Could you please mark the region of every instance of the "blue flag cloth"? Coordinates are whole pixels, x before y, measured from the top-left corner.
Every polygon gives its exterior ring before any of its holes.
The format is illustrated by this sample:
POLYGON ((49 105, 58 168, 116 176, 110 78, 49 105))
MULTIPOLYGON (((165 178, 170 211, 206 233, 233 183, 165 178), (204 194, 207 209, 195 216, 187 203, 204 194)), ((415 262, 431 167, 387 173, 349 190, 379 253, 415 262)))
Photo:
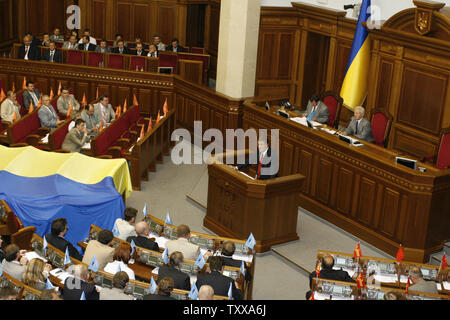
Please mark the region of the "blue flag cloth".
POLYGON ((198 298, 198 290, 196 286, 196 281, 192 286, 191 290, 189 294, 188 298, 192 300, 197 300, 198 298))
POLYGON ((245 276, 245 265, 244 261, 242 261, 240 269, 240 272, 243 273, 241 274, 245 276))
POLYGON ((47 279, 46 284, 46 289, 54 289, 54 287, 50 281, 51 280, 47 279))
POLYGON ((112 230, 113 234, 115 237, 119 237, 120 233, 119 234, 119 230, 117 226, 117 219, 116 222, 115 221, 114 226, 112 230))
POLYGON ((80 300, 86 300, 85 294, 83 290, 80 298, 80 300))
POLYGON ((94 255, 93 257, 88 268, 88 270, 92 270, 93 272, 97 272, 99 267, 99 264, 96 258, 95 257, 94 255))
POLYGON ((0 265, 0 275, 1 277, 3 273, 3 269, 1 263, 0 265))
POLYGON ((121 272, 122 271, 121 267, 121 263, 119 261, 118 268, 117 272, 121 272))
POLYGON ((200 253, 195 263, 195 266, 198 266, 200 270, 201 269, 203 268, 206 262, 205 261, 202 254, 200 253))
POLYGON ((151 277, 150 286, 150 294, 155 294, 157 287, 156 282, 155 282, 153 277, 151 277))
POLYGON ((64 261, 64 265, 72 264, 71 263, 71 261, 68 250, 68 245, 66 248, 64 261))
POLYGON ((173 225, 172 220, 171 220, 169 212, 167 212, 166 216, 165 223, 169 225, 173 225))
POLYGON ((255 244, 256 244, 256 241, 252 233, 251 233, 248 239, 245 244, 245 247, 247 247, 251 249, 253 249, 255 244))
POLYGON ((231 301, 233 299, 232 290, 232 282, 230 282, 230 284, 228 292, 228 297, 231 301))
POLYGON ((166 248, 163 253, 162 256, 164 263, 167 265, 169 261, 168 260, 168 249, 166 248))
POLYGON ((134 240, 131 241, 131 246, 132 250, 130 254, 130 256, 132 256, 134 252, 136 246, 134 240))
POLYGON ((48 243, 45 236, 43 238, 43 250, 45 254, 48 246, 48 243))
POLYGON ((147 211, 147 202, 146 202, 143 209, 143 213, 144 217, 147 217, 148 216, 147 211))

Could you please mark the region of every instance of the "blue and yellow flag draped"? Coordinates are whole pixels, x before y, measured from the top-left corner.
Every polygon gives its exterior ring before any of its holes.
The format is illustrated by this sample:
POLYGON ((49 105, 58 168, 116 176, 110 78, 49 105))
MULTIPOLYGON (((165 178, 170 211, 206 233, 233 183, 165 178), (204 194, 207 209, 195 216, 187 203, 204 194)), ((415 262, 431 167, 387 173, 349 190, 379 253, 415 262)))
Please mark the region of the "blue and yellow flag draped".
POLYGON ((52 221, 57 218, 67 218, 69 230, 65 238, 74 245, 88 237, 90 225, 94 224, 102 228, 111 229, 116 219, 123 216, 124 204, 121 194, 125 193, 127 198, 132 191, 129 171, 126 159, 106 160, 93 158, 77 153, 66 154, 41 151, 33 147, 11 148, 0 146, 0 200, 5 200, 14 212, 21 220, 25 226, 35 226, 37 235, 42 236, 50 232, 52 221))
POLYGON ((344 105, 352 110, 357 106, 361 106, 366 98, 368 89, 368 79, 370 60, 370 43, 367 29, 360 23, 368 21, 370 14, 368 11, 371 5, 371 0, 363 0, 359 17, 354 37, 353 43, 347 68, 340 95, 344 100, 344 105))

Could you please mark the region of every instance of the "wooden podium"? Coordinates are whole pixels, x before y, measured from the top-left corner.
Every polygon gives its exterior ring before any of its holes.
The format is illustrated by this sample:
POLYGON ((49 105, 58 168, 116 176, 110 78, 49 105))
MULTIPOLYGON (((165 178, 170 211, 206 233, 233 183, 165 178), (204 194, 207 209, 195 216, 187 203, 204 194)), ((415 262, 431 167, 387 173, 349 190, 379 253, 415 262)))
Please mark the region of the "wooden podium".
POLYGON ((247 239, 252 232, 256 240, 255 251, 259 253, 269 251, 272 245, 298 240, 297 229, 299 195, 305 176, 298 174, 263 181, 252 179, 230 166, 217 162, 208 165, 209 180, 207 213, 204 219, 204 226, 210 230, 221 236, 240 239, 247 239))

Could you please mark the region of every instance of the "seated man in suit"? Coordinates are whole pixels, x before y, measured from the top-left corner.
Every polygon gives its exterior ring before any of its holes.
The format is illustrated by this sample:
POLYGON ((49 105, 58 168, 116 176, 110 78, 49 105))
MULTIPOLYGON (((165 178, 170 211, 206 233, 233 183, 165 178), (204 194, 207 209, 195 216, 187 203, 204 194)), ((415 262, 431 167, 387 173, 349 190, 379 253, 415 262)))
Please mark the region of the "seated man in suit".
POLYGON ((52 35, 50 35, 50 40, 53 41, 64 41, 64 36, 60 33, 60 29, 59 28, 55 28, 52 35))
POLYGON ((41 125, 41 127, 47 127, 51 129, 52 132, 58 126, 64 122, 63 120, 59 120, 58 116, 52 105, 50 103, 50 98, 48 95, 44 95, 42 99, 42 105, 40 109, 38 111, 38 115, 41 125))
POLYGON ((372 142, 374 140, 372 134, 371 123, 364 117, 365 113, 365 109, 360 106, 354 108, 354 115, 351 119, 350 123, 345 131, 345 135, 352 135, 359 139, 364 140, 368 142, 372 142))
POLYGON ((328 123, 329 111, 328 107, 322 102, 320 101, 320 97, 316 94, 314 94, 309 100, 305 115, 309 121, 313 121, 318 122, 324 124, 328 123))
MULTIPOLYGON (((258 157, 257 172, 255 178, 259 180, 266 180, 278 177, 278 166, 277 155, 272 153, 272 149, 268 145, 265 139, 261 138, 258 141, 258 152, 257 150, 258 157)), ((240 171, 250 165, 249 160, 247 160, 244 164, 238 165, 237 168, 240 171)))
POLYGON ((131 49, 137 49, 137 45, 139 44, 143 44, 142 45, 143 50, 147 50, 148 48, 148 46, 144 43, 142 42, 142 38, 138 36, 135 39, 135 43, 133 43, 127 46, 131 49))
POLYGON ((117 43, 117 47, 113 48, 112 53, 121 54, 129 54, 131 53, 129 49, 124 45, 124 41, 123 40, 119 40, 117 43))
POLYGON ((78 46, 78 50, 89 51, 95 51, 96 47, 96 45, 92 44, 90 41, 90 40, 89 36, 82 36, 84 37, 80 40, 81 42, 78 46))
POLYGON ((98 115, 98 114, 95 113, 95 109, 93 105, 89 104, 81 113, 81 119, 85 120, 86 126, 86 130, 87 128, 90 137, 92 137, 96 136, 99 132, 101 121, 98 115))
POLYGON ((111 51, 112 50, 108 47, 107 42, 107 41, 103 39, 100 41, 100 45, 96 47, 95 52, 106 53, 110 53, 111 51))
POLYGON ((146 56, 150 57, 154 57, 157 58, 158 56, 158 50, 155 44, 150 44, 149 49, 148 55, 146 56))
POLYGON ((44 33, 43 35, 43 39, 40 45, 43 46, 48 47, 50 42, 50 37, 49 33, 44 33))
MULTIPOLYGON (((346 282, 350 282, 355 283, 355 280, 351 278, 347 271, 339 270, 333 270, 334 262, 334 257, 328 254, 322 257, 319 264, 321 268, 320 273, 320 278, 325 279, 341 281, 346 282)), ((312 283, 313 279, 317 276, 314 270, 309 276, 309 285, 312 289, 312 283)), ((311 295, 311 291, 306 292, 306 299, 309 299, 311 295)))
POLYGON ((90 29, 86 28, 85 30, 84 28, 84 31, 82 39, 80 39, 79 44, 81 44, 83 43, 83 39, 84 37, 88 37, 89 39, 89 43, 90 43, 95 46, 97 46, 97 40, 93 37, 91 36, 90 29))
POLYGON ((23 95, 23 102, 25 108, 28 112, 31 102, 33 105, 35 111, 39 103, 39 99, 41 98, 41 95, 38 89, 34 87, 34 83, 31 81, 27 81, 26 84, 26 90, 24 90, 23 95))
POLYGON ((436 282, 432 281, 427 281, 423 279, 423 275, 420 268, 416 266, 413 266, 409 271, 409 277, 412 283, 412 284, 409 288, 410 291, 414 291, 435 294, 439 294, 437 289, 436 282))
POLYGON ((151 250, 155 251, 159 251, 159 247, 157 243, 148 238, 150 233, 149 227, 147 223, 145 221, 141 221, 141 222, 136 223, 135 230, 137 236, 131 236, 127 237, 126 241, 129 242, 134 241, 135 245, 141 247, 151 250))
POLYGON ((170 44, 166 49, 167 51, 180 52, 184 52, 185 50, 185 48, 180 45, 179 46, 179 42, 177 38, 173 38, 171 42, 171 46, 170 44))
POLYGON ((54 41, 50 41, 49 44, 49 50, 45 50, 43 56, 43 61, 51 62, 62 63, 62 58, 61 53, 57 50, 56 49, 56 45, 54 41))
POLYGON ((0 108, 1 110, 1 119, 2 121, 6 121, 12 123, 15 117, 18 121, 21 117, 20 112, 21 107, 17 101, 16 98, 16 94, 12 91, 8 91, 7 93, 7 97, 2 103, 0 108))
POLYGON ((207 285, 202 285, 199 290, 198 296, 198 300, 214 300, 214 290, 211 286, 207 285))
POLYGON ((73 266, 73 276, 69 276, 64 283, 64 287, 62 291, 62 296, 64 300, 80 300, 83 292, 86 300, 99 300, 99 294, 94 284, 88 283, 89 275, 87 266, 83 264, 78 264, 73 266))
POLYGON ((63 44, 62 48, 65 49, 71 49, 73 50, 78 49, 79 44, 77 42, 77 37, 75 35, 71 35, 69 39, 69 41, 67 41, 63 44))
POLYGON ((112 288, 103 288, 100 292, 99 300, 133 300, 134 297, 124 293, 124 289, 125 290, 129 281, 129 278, 126 272, 121 271, 115 274, 113 278, 112 284, 112 288))
POLYGON ((17 244, 9 244, 5 249, 5 257, 2 261, 1 266, 4 272, 16 279, 22 282, 22 277, 25 272, 28 261, 23 255, 27 252, 24 250, 20 250, 17 244))
POLYGON ((98 240, 90 240, 86 248, 84 256, 82 262, 88 265, 90 264, 94 256, 95 256, 99 266, 99 270, 103 270, 107 263, 113 262, 113 258, 115 250, 112 246, 112 243, 114 236, 111 230, 105 230, 100 231, 98 235, 98 240))
POLYGON ((108 124, 113 120, 115 120, 115 113, 111 105, 110 103, 109 105, 109 100, 108 96, 104 95, 99 98, 99 103, 98 103, 94 105, 95 111, 100 118, 104 125, 108 124))
POLYGON ((148 52, 143 48, 143 44, 142 43, 138 43, 136 46, 136 52, 135 50, 134 55, 141 56, 147 56, 148 52))
POLYGON ((124 46, 126 47, 128 46, 127 42, 123 40, 123 35, 119 33, 115 35, 115 41, 113 43, 113 48, 119 47, 118 46, 118 42, 120 41, 124 41, 124 46))
POLYGON ((165 51, 166 49, 166 45, 161 41, 160 36, 159 34, 154 34, 153 38, 153 42, 157 48, 158 51, 165 51))
POLYGON ((171 294, 174 288, 174 283, 173 279, 169 277, 165 277, 160 281, 156 291, 154 295, 150 294, 144 296, 142 300, 176 300, 175 298, 171 297, 171 294))
POLYGON ((216 295, 227 296, 231 282, 232 288, 232 295, 233 299, 238 300, 242 300, 242 294, 238 286, 237 282, 233 281, 233 279, 222 274, 224 269, 224 264, 223 257, 215 256, 211 258, 209 265, 211 272, 207 274, 203 274, 199 273, 197 277, 196 287, 200 287, 204 285, 209 285, 213 288, 216 295))
POLYGON ((72 109, 71 116, 72 119, 76 119, 80 114, 80 105, 73 95, 69 93, 69 88, 64 86, 61 90, 61 94, 57 101, 57 106, 58 112, 62 114, 66 117, 70 108, 70 105, 72 105, 72 109))
POLYGON ((67 247, 70 257, 81 261, 83 257, 73 245, 68 241, 64 237, 68 231, 67 220, 64 218, 58 218, 53 221, 51 225, 51 233, 45 235, 47 242, 63 252, 65 252, 67 247))
POLYGON ((90 141, 90 138, 83 119, 75 119, 75 127, 69 131, 64 140, 62 145, 62 149, 68 150, 72 153, 76 152, 80 152, 82 148, 86 143, 90 141))
POLYGON ((25 37, 30 37, 31 41, 31 45, 37 47, 41 45, 41 41, 37 38, 33 36, 34 35, 30 32, 26 32, 25 35, 25 37))
MULTIPOLYGON (((173 240, 167 241, 166 246, 168 250, 169 255, 174 252, 177 251, 181 252, 186 259, 192 260, 196 260, 200 253, 200 248, 196 245, 189 242, 190 236, 190 228, 186 225, 178 225, 177 230, 178 240, 173 240)), ((207 252, 204 256, 206 260, 213 253, 207 252)))
POLYGON ((125 209, 124 214, 124 219, 119 218, 115 220, 115 225, 116 225, 119 232, 119 234, 118 238, 125 241, 130 237, 135 236, 137 235, 135 231, 135 227, 133 224, 135 223, 137 214, 137 210, 134 208, 129 207, 125 209))
MULTIPOLYGON (((242 264, 242 260, 236 260, 232 258, 235 252, 236 248, 234 242, 230 241, 225 241, 222 246, 221 255, 223 259, 225 267, 226 266, 228 266, 240 268, 242 264)), ((251 281, 251 276, 250 271, 246 263, 244 261, 245 270, 246 268, 245 278, 247 281, 251 281)), ((209 257, 207 261, 209 263, 212 257, 209 257)))
POLYGON ((158 275, 158 279, 157 283, 160 283, 160 279, 167 277, 173 278, 174 284, 174 288, 184 290, 190 291, 191 289, 190 279, 189 275, 179 270, 180 269, 184 260, 183 254, 178 251, 174 251, 176 252, 171 253, 169 258, 169 262, 168 266, 164 265, 159 268, 158 275))
POLYGON ((38 44, 33 44, 32 39, 30 36, 25 36, 23 40, 23 45, 19 48, 18 59, 31 60, 35 60, 39 61, 40 59, 40 54, 39 41, 38 39, 38 44))

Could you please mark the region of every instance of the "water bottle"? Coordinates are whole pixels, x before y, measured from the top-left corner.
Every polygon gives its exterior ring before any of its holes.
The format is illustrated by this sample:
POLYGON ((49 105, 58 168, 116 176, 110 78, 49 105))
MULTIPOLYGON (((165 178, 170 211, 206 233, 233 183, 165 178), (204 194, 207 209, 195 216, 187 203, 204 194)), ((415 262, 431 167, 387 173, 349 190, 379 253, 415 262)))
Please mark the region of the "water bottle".
POLYGON ((138 73, 139 69, 139 66, 137 64, 136 66, 136 70, 138 73))

